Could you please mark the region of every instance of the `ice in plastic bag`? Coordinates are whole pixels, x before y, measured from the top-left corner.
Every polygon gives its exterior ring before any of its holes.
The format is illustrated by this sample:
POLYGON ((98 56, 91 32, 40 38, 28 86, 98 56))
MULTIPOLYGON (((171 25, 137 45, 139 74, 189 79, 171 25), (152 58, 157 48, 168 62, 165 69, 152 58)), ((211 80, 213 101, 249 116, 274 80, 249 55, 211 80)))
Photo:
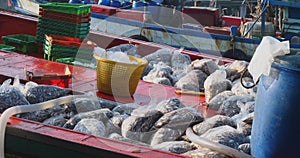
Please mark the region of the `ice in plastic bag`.
POLYGON ((131 64, 137 64, 137 62, 135 61, 130 60, 129 56, 126 54, 122 52, 118 51, 116 52, 112 52, 108 53, 108 59, 118 62, 126 63, 131 64))
POLYGON ((107 54, 105 49, 99 47, 95 47, 94 50, 94 55, 95 55, 102 58, 107 58, 107 54))
POLYGON ((248 69, 253 78, 256 83, 257 81, 262 74, 266 75, 270 75, 269 74, 271 68, 271 65, 274 60, 275 57, 287 54, 291 53, 290 52, 289 41, 285 41, 281 42, 278 40, 270 36, 265 36, 257 48, 252 58, 248 67, 248 69))

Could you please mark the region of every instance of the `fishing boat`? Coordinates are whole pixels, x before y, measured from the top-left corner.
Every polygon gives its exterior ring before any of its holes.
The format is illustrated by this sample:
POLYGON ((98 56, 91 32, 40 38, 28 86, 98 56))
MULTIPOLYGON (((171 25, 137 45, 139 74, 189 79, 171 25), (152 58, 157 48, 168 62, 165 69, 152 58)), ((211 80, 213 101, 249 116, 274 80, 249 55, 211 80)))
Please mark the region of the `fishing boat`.
MULTIPOLYGON (((7 157, 51 157, 55 156, 62 157, 104 157, 165 157, 185 157, 185 156, 153 149, 141 146, 86 134, 66 129, 14 117, 12 117, 8 120, 5 141, 5 153, 7 157)), ((35 82, 40 83, 72 88, 73 94, 81 94, 87 92, 92 92, 96 95, 104 99, 115 100, 112 96, 100 93, 96 87, 96 79, 95 70, 56 62, 43 59, 43 52, 28 52, 27 54, 8 51, 0 51, 1 68, 0 79, 1 83, 8 78, 13 78, 19 74, 20 81, 24 83, 28 81, 24 68, 28 71, 34 72, 35 75, 40 76, 52 74, 51 78, 36 78, 35 82), (73 79, 60 77, 65 75, 65 69, 67 65, 70 69, 71 73, 75 75, 73 79)), ((0 37, 15 34, 26 34, 35 35, 37 26, 38 19, 34 17, 4 11, 0 11, 0 18, 3 23, 0 33, 0 37)), ((172 47, 128 38, 126 37, 120 37, 99 32, 90 31, 87 39, 102 39, 97 45, 104 48, 108 48, 116 45, 130 43, 138 45, 139 51, 144 53, 145 55, 162 48, 177 49, 172 47)), ((205 97, 189 95, 182 97, 182 95, 174 93, 175 88, 161 85, 163 90, 166 94, 166 98, 181 98, 183 102, 196 105, 199 111, 201 111, 208 117, 214 115, 216 111, 206 110, 205 105, 205 97)), ((138 84, 138 88, 132 98, 126 99, 118 99, 119 102, 135 102, 141 105, 149 103, 152 99, 149 95, 149 91, 155 84, 140 80, 138 84)), ((215 56, 184 50, 183 53, 188 54, 193 59, 200 59, 205 58, 214 59, 221 62, 228 63, 233 61, 232 59, 222 58, 215 56)))
MULTIPOLYGON (((298 37, 297 33, 299 21, 299 17, 287 13, 298 11, 299 4, 295 2, 277 1, 270 0, 262 3, 263 6, 261 14, 257 15, 257 18, 252 20, 248 19, 241 20, 241 17, 223 16, 219 16, 217 9, 196 7, 183 7, 182 14, 172 15, 184 19, 176 23, 178 27, 170 27, 163 22, 174 22, 163 15, 163 14, 172 12, 172 10, 165 8, 159 8, 159 12, 154 14, 149 23, 147 23, 145 18, 147 14, 143 11, 132 11, 121 9, 116 11, 115 16, 107 16, 100 8, 98 12, 92 14, 92 23, 94 23, 91 28, 93 30, 110 33, 122 36, 137 38, 178 47, 183 47, 194 50, 209 53, 214 53, 216 55, 239 59, 249 60, 250 59, 261 40, 261 37, 267 35, 276 37, 274 36, 281 34, 280 40, 289 40, 298 37), (281 24, 281 32, 276 32, 275 25, 271 23, 266 23, 266 11, 271 5, 274 8, 282 8, 280 12, 273 13, 282 15, 283 12, 285 14, 281 17, 275 16, 281 24), (131 17, 143 17, 139 21, 129 20, 131 17), (237 28, 243 28, 243 33, 239 35, 237 28), (219 24, 220 19, 222 19, 223 24, 219 24), (164 21, 159 24, 155 21, 164 21), (115 26, 122 29, 114 29, 115 26), (285 17, 286 22, 281 18, 285 17), (189 20, 191 16, 194 20, 189 20), (144 16, 136 16, 140 14, 144 16), (261 18, 263 22, 259 22, 261 18), (158 20, 151 20, 156 18, 158 20), (293 26, 289 25, 293 23, 293 26)), ((290 45, 296 51, 300 48, 298 43, 294 43, 290 45)), ((108 11, 111 8, 103 9, 102 10, 108 11)), ((149 10, 153 9, 151 5, 149 10)), ((96 7, 101 8, 101 6, 94 6, 96 7)))
MULTIPOLYGON (((181 6, 182 11, 178 11, 173 8, 163 7, 159 6, 154 3, 149 3, 147 8, 146 3, 135 4, 131 9, 116 8, 113 4, 109 6, 93 4, 91 17, 91 30, 137 39, 154 42, 155 43, 164 44, 176 47, 183 47, 190 50, 237 59, 250 60, 262 37, 267 35, 276 37, 280 40, 292 40, 291 47, 295 53, 300 47, 299 43, 292 41, 297 41, 299 29, 298 30, 299 18, 297 12, 297 8, 299 8, 299 4, 295 2, 280 1, 274 0, 262 1, 260 13, 253 19, 243 17, 228 16, 220 14, 219 8, 195 7, 181 6), (272 7, 275 18, 275 23, 266 22, 266 11, 272 7), (169 18, 171 15, 172 19, 169 18)), ((243 10, 247 10, 244 3, 243 10)))
MULTIPOLYGON (((31 121, 16 118, 12 117, 8 123, 7 141, 6 149, 9 155, 15 156, 14 154, 30 157, 45 157, 45 154, 50 157, 56 156, 77 157, 92 157, 105 155, 109 157, 120 157, 124 156, 143 157, 149 157, 155 155, 155 157, 182 157, 184 156, 142 147, 109 139, 94 136, 55 127, 31 121), (46 148, 43 153, 39 152, 35 152, 37 146, 46 148), (28 146, 29 142, 32 146, 28 146)), ((51 74, 57 77, 56 79, 63 80, 63 86, 74 88, 74 93, 83 93, 87 91, 91 91, 101 98, 114 99, 110 96, 98 92, 95 83, 95 71, 90 69, 69 65, 72 73, 76 70, 78 76, 70 82, 67 78, 59 78, 65 75, 64 69, 66 68, 66 64, 43 60, 42 54, 28 52, 27 55, 1 51, 1 67, 3 67, 1 74, 1 80, 3 81, 8 78, 12 78, 17 74, 24 74, 20 78, 23 83, 27 81, 24 71, 24 66, 28 70, 34 71, 34 74, 49 76, 51 74), (40 57, 39 58, 31 57, 32 56, 40 57)), ((90 31, 87 39, 101 39, 96 45, 106 48, 120 44, 129 43, 137 44, 145 55, 154 50, 162 48, 179 49, 163 45, 118 36, 97 31, 90 31)), ((4 22, 5 29, 0 33, 0 35, 4 36, 12 34, 21 33, 36 35, 37 18, 17 14, 13 14, 6 12, 1 12, 1 18, 4 22), (27 26, 21 28, 18 26, 27 26), (34 28, 31 30, 28 28, 34 28)), ((205 98, 197 96, 184 96, 174 93, 175 88, 166 86, 162 86, 166 94, 167 98, 178 97, 186 103, 196 103, 200 111, 207 116, 213 115, 214 111, 207 111, 205 108, 205 98)), ((152 100, 149 94, 149 89, 156 86, 156 84, 140 81, 139 82, 138 88, 132 99, 126 100, 117 100, 123 102, 127 102, 134 101, 140 104, 146 104, 152 100)), ((221 62, 232 62, 232 60, 204 53, 195 52, 187 50, 183 50, 182 52, 189 55, 192 59, 197 59, 206 58, 215 59, 221 62)), ((51 80, 45 84, 58 84, 51 80)), ((39 80, 42 84, 46 81, 39 80)))

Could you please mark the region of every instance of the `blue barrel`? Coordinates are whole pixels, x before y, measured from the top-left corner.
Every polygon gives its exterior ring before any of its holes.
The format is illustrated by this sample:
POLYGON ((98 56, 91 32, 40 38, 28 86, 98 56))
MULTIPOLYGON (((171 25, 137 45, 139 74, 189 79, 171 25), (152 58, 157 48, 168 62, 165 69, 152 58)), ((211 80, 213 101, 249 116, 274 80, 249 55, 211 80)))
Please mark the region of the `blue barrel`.
POLYGON ((74 4, 82 4, 82 1, 80 0, 70 0, 69 3, 74 4))
POLYGON ((121 6, 121 2, 117 0, 113 0, 110 2, 110 6, 113 7, 120 8, 121 6))
POLYGON ((93 3, 89 0, 84 0, 83 3, 86 4, 91 4, 93 3))
POLYGON ((132 3, 127 1, 124 1, 122 4, 122 8, 125 9, 131 9, 132 7, 132 3))
POLYGON ((231 36, 235 36, 237 34, 238 28, 236 25, 232 25, 230 29, 231 32, 230 33, 231 36))
POLYGON ((274 62, 271 68, 271 72, 269 76, 262 75, 258 84, 258 88, 255 103, 255 110, 251 138, 251 155, 257 158, 290 158, 299 157, 300 147, 300 105, 299 101, 300 97, 300 55, 295 55, 293 56, 286 56, 280 57, 281 62, 274 62))
POLYGON ((98 4, 103 5, 110 6, 110 0, 99 0, 98 3, 98 4))
POLYGON ((150 2, 147 2, 147 6, 161 6, 156 2, 152 1, 148 1, 150 2))
POLYGON ((132 5, 132 9, 135 10, 144 10, 144 8, 146 5, 147 4, 141 1, 134 1, 132 5))

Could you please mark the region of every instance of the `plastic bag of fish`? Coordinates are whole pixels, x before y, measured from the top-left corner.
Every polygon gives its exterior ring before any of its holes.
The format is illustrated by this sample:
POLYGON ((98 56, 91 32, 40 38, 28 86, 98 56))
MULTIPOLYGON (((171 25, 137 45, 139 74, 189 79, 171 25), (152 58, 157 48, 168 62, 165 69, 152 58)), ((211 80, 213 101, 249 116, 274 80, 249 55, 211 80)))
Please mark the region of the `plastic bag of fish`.
POLYGON ((25 106, 29 104, 33 104, 38 103, 57 98, 63 96, 67 95, 70 91, 70 89, 66 89, 55 86, 45 85, 39 85, 33 82, 28 82, 24 85, 20 84, 19 78, 17 77, 16 77, 13 84, 11 86, 11 79, 4 81, 0 87, 0 111, 1 113, 7 109, 7 108, 18 105, 25 106))
MULTIPOLYGON (((118 140, 129 142, 152 148, 195 157, 229 157, 222 153, 208 149, 193 142, 185 133, 190 126, 194 133, 201 137, 205 138, 214 142, 222 144, 243 152, 250 154, 250 146, 251 132, 253 116, 255 91, 247 91, 236 81, 239 71, 232 68, 234 66, 217 67, 212 60, 198 60, 185 65, 187 69, 176 68, 181 71, 181 70, 190 74, 194 73, 203 77, 201 83, 205 90, 205 94, 209 93, 208 106, 218 111, 219 115, 214 116, 210 118, 204 118, 202 114, 194 109, 186 105, 176 98, 171 98, 157 103, 153 102, 151 105, 141 106, 134 103, 123 104, 110 101, 92 96, 85 98, 75 98, 69 105, 59 105, 53 108, 30 113, 20 114, 19 117, 71 129, 77 131, 118 140)), ((17 80, 11 86, 8 80, 0 86, 0 97, 3 111, 11 106, 33 104, 61 97, 68 94, 70 90, 54 86, 40 85, 28 81, 23 87, 17 80)), ((165 68, 156 74, 162 78, 167 78, 172 85, 177 80, 172 73, 173 69, 160 63, 165 68)), ((172 65, 172 57, 164 56, 160 58, 169 60, 172 65)), ((182 85, 188 86, 189 80, 184 85, 182 80, 182 85)), ((200 81, 194 81, 196 85, 200 81)), ((181 80, 179 78, 175 85, 181 80)), ((239 66, 243 64, 235 64, 239 66)))

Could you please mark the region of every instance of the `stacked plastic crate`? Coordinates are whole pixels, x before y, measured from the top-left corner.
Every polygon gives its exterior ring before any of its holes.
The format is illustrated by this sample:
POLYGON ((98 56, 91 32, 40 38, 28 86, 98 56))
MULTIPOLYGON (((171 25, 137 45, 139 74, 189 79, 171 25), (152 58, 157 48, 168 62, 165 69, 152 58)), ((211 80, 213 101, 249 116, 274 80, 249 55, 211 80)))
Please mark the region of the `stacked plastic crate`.
POLYGON ((13 35, 2 36, 2 41, 3 39, 4 44, 0 44, 0 49, 3 50, 10 51, 14 51, 21 52, 26 54, 31 53, 36 53, 37 51, 37 45, 35 36, 34 36, 27 34, 11 34, 13 35))
POLYGON ((40 8, 37 32, 37 41, 43 44, 44 58, 48 60, 64 62, 71 62, 76 57, 83 52, 85 57, 91 58, 92 54, 92 49, 88 48, 81 48, 82 44, 84 40, 87 36, 89 32, 90 28, 90 14, 91 6, 89 5, 78 4, 58 3, 50 3, 46 4, 41 4, 40 8))

